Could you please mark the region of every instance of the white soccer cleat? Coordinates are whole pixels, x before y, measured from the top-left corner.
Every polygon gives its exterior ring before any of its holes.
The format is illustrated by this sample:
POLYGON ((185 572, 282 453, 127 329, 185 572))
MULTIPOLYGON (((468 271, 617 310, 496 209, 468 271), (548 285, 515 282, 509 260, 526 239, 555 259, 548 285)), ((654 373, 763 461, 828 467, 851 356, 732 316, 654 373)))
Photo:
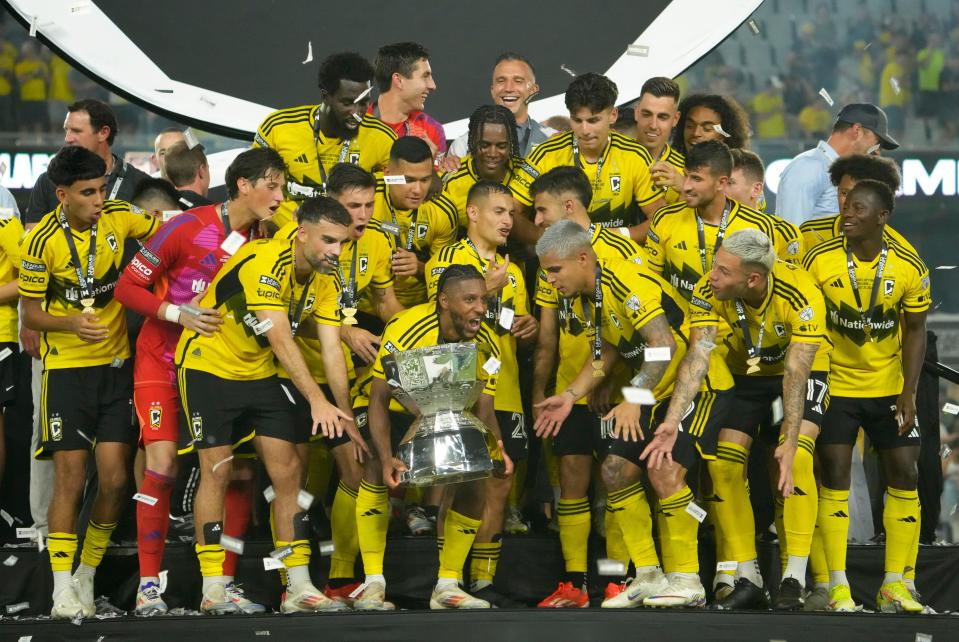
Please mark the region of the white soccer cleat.
POLYGON ((668 582, 666 586, 656 594, 645 599, 644 605, 654 607, 690 607, 697 608, 705 606, 705 590, 697 574, 675 574, 668 582))
POLYGON ((452 585, 441 588, 435 587, 430 600, 430 609, 487 609, 491 608, 490 603, 486 601, 475 597, 466 592, 457 585, 452 585))

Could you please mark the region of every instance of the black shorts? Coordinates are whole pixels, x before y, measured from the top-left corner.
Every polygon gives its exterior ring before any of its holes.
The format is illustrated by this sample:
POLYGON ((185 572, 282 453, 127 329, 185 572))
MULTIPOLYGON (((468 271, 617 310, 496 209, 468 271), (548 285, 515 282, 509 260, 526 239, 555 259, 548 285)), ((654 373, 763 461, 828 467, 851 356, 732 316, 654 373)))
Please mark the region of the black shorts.
POLYGON ((178 369, 180 396, 190 441, 198 449, 226 446, 236 447, 256 436, 272 437, 293 443, 298 443, 289 400, 282 390, 279 379, 275 375, 261 379, 244 381, 224 379, 204 371, 189 369, 178 369))
POLYGON ((863 428, 876 450, 885 450, 903 447, 920 445, 920 432, 918 426, 903 435, 898 435, 898 423, 895 415, 897 395, 873 398, 833 397, 823 420, 822 431, 817 442, 823 444, 842 444, 851 445, 856 442, 859 428, 863 428))
MULTIPOLYGON (((734 408, 734 392, 730 390, 721 392, 699 392, 681 419, 681 429, 677 434, 677 438, 672 450, 672 460, 688 470, 692 468, 698 459, 715 459, 719 431, 728 423, 728 419, 734 408)), ((653 406, 642 406, 640 421, 644 437, 638 442, 626 441, 621 438, 612 440, 609 447, 609 454, 621 457, 637 465, 645 465, 640 460, 640 456, 652 439, 655 430, 665 418, 670 400, 669 396, 653 406)))
POLYGON ((525 415, 521 412, 497 411, 495 413, 506 453, 514 462, 526 459, 528 452, 528 437, 525 422, 525 415))
MULTIPOLYGON (((298 443, 322 441, 331 449, 349 442, 349 438, 345 431, 340 437, 326 438, 319 428, 316 434, 312 434, 312 417, 309 403, 291 380, 280 378, 280 384, 282 389, 291 405, 291 410, 298 443)), ((318 384, 327 400, 334 404, 332 392, 327 384, 318 384)))
POLYGON ((19 345, 15 342, 4 342, 0 344, 0 355, 4 355, 0 361, 0 407, 6 407, 12 404, 15 400, 16 390, 15 386, 17 365, 19 361, 19 345), (6 350, 10 350, 8 355, 6 350))
POLYGON ((575 405, 557 433, 552 439, 552 449, 555 456, 575 455, 589 455, 601 460, 606 457, 611 437, 611 426, 601 420, 599 415, 589 410, 588 406, 584 404, 575 405))
POLYGON ((91 449, 98 442, 116 442, 134 445, 140 433, 133 415, 132 388, 132 362, 128 359, 119 368, 108 365, 47 370, 43 371, 39 414, 42 425, 40 445, 34 455, 40 459, 47 459, 56 451, 91 449))
MULTIPOLYGON (((782 376, 750 376, 734 375, 735 385, 734 405, 735 411, 729 413, 725 427, 742 432, 755 439, 760 425, 767 424, 771 407, 774 402, 782 397, 782 376)), ((814 423, 817 427, 822 425, 823 416, 830 403, 828 381, 828 373, 817 371, 810 374, 807 385, 802 419, 814 423)), ((764 431, 760 436, 771 445, 778 443, 778 433, 774 431, 764 431)))
MULTIPOLYGON (((390 428, 391 454, 395 455, 399 445, 405 435, 416 418, 415 416, 407 413, 396 412, 389 410, 390 428)), ((364 406, 353 409, 356 423, 361 435, 371 447, 375 447, 375 443, 372 440, 368 418, 368 407, 364 406)), ((384 459, 382 455, 378 453, 381 459, 384 459)))

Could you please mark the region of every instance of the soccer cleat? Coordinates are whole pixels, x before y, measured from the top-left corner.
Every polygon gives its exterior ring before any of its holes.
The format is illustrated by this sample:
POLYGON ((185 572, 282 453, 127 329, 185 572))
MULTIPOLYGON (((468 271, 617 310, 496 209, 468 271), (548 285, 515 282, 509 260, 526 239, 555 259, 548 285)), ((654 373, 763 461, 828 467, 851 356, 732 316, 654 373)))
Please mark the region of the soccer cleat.
POLYGON ((571 582, 560 582, 556 590, 537 604, 537 608, 587 608, 589 605, 589 598, 587 593, 580 588, 573 586, 571 582))
POLYGON ((323 592, 328 598, 342 603, 347 607, 352 608, 356 599, 350 595, 360 587, 361 583, 355 581, 340 587, 333 587, 328 584, 324 587, 323 592))
MULTIPOLYGON (((836 612, 853 612, 857 610, 857 606, 851 596, 850 586, 846 585, 837 585, 830 588, 828 592, 828 610, 836 612)), ((807 600, 807 607, 810 601, 807 600)))
POLYGON ((699 608, 705 606, 705 590, 697 574, 677 574, 670 578, 665 587, 653 595, 644 600, 644 605, 654 607, 688 607, 699 608))
POLYGON ((72 581, 75 588, 76 594, 83 608, 83 617, 93 617, 96 613, 96 609, 94 593, 94 575, 89 573, 73 574, 72 581))
POLYGON ((773 610, 782 610, 791 611, 800 610, 804 607, 803 589, 798 580, 794 578, 788 577, 782 581, 780 587, 773 605, 773 610))
POLYGON ((425 511, 422 507, 416 505, 412 505, 407 508, 406 515, 406 523, 412 535, 419 536, 432 535, 435 531, 435 524, 427 515, 425 511))
POLYGON ((745 577, 740 577, 735 583, 732 591, 723 599, 716 602, 713 607, 718 610, 769 610, 769 595, 766 589, 758 586, 745 577))
POLYGON ((477 598, 471 595, 455 584, 440 588, 435 586, 430 599, 430 609, 486 609, 491 608, 491 604, 485 600, 477 598))
POLYGON ((504 531, 509 534, 525 534, 529 532, 529 525, 523 518, 522 513, 519 508, 510 505, 507 509, 504 525, 504 531))
POLYGON ((617 583, 609 582, 604 590, 604 602, 615 597, 624 591, 633 578, 628 578, 621 582, 617 583))
POLYGON ((167 613, 168 609, 167 605, 161 596, 160 589, 156 583, 151 581, 139 587, 136 598, 136 604, 134 614, 138 616, 148 616, 167 613))
POLYGON ((526 605, 503 594, 498 591, 490 584, 479 589, 471 590, 472 595, 476 598, 489 602, 493 607, 497 608, 510 609, 525 608, 526 605))
POLYGON ((814 588, 805 595, 805 600, 803 610, 809 612, 830 610, 830 590, 824 586, 819 586, 814 588))
POLYGON ((252 601, 247 598, 241 587, 233 582, 225 584, 225 591, 228 598, 236 605, 239 612, 243 614, 257 614, 266 612, 267 608, 263 605, 252 601))
POLYGON ((881 586, 877 596, 877 607, 880 612, 889 613, 921 613, 923 610, 923 606, 913 598, 909 590, 902 581, 885 584, 881 586))
POLYGON ((363 590, 361 594, 354 599, 352 605, 355 610, 364 611, 372 611, 395 610, 395 604, 385 600, 385 585, 380 582, 370 582, 363 590))
POLYGON ((77 617, 83 617, 84 614, 83 607, 77 595, 76 589, 73 583, 72 583, 61 590, 60 592, 53 596, 53 606, 51 612, 51 619, 64 619, 71 620, 77 617))
POLYGON ((644 605, 645 599, 656 595, 667 588, 668 584, 667 578, 659 569, 638 574, 635 578, 627 580, 624 589, 617 594, 610 596, 607 592, 607 597, 601 604, 601 608, 634 608, 644 605))
POLYGON ((305 582, 295 587, 288 587, 281 605, 281 613, 314 612, 329 612, 346 610, 347 608, 344 604, 326 596, 310 582, 305 582))
POLYGON ((724 582, 717 582, 714 586, 713 592, 714 605, 719 603, 727 597, 733 592, 734 588, 733 584, 731 584, 724 582))
POLYGON ((203 592, 200 607, 202 613, 213 615, 221 615, 238 613, 239 609, 232 601, 230 597, 226 592, 225 585, 219 582, 211 585, 203 592))

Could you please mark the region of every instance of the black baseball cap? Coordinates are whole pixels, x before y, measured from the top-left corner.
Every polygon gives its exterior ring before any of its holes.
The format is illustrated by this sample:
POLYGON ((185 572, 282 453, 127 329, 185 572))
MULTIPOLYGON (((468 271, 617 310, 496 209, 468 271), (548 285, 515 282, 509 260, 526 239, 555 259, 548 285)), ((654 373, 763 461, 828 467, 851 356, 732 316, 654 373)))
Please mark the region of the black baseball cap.
POLYGON ((836 121, 851 124, 857 123, 875 133, 879 139, 881 148, 888 150, 895 150, 901 145, 889 135, 887 117, 882 109, 872 104, 864 103, 852 103, 844 106, 839 113, 836 121))

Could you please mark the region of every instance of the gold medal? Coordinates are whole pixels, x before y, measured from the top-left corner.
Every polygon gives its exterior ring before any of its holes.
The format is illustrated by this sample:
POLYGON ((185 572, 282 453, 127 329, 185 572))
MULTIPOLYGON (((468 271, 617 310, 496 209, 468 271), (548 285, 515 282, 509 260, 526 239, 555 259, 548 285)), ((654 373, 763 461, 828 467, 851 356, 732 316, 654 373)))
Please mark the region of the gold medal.
POLYGON ((600 378, 605 376, 603 369, 603 364, 602 360, 592 360, 593 372, 593 378, 600 378))
POLYGON ((760 370, 760 356, 757 356, 746 359, 747 367, 747 374, 752 374, 760 370))
POLYGON ((355 307, 345 307, 341 309, 342 315, 342 324, 349 326, 357 325, 357 321, 355 317, 357 310, 355 307))
POLYGON ((89 298, 84 298, 80 300, 81 305, 83 314, 94 314, 95 310, 93 306, 95 301, 95 299, 91 297, 89 298))

